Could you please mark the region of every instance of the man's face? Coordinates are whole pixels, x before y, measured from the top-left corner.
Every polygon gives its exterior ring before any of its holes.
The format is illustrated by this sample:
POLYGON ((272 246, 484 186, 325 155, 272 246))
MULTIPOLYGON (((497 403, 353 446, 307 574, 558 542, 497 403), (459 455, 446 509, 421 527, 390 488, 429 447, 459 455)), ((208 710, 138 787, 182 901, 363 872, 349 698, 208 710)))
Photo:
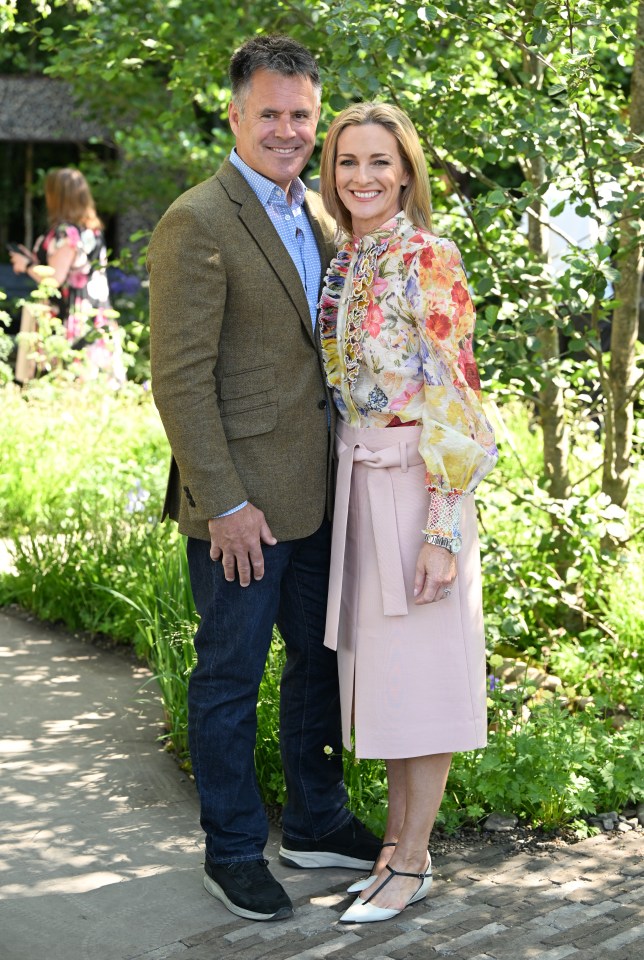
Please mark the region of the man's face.
POLYGON ((288 193, 290 182, 299 175, 312 154, 320 110, 315 89, 310 79, 299 76, 287 76, 260 68, 253 74, 242 115, 234 101, 229 105, 229 117, 231 128, 236 138, 236 149, 242 160, 255 171, 274 182, 288 193))

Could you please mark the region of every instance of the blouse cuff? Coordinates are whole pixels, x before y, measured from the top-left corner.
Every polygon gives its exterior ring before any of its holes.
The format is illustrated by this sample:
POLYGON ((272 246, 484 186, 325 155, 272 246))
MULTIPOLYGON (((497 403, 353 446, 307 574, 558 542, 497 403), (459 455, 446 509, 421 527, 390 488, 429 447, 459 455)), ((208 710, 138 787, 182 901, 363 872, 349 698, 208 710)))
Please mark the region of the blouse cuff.
POLYGON ((460 526, 463 499, 464 495, 463 491, 455 490, 445 492, 435 487, 429 487, 430 501, 426 533, 452 539, 456 537, 461 537, 460 526))

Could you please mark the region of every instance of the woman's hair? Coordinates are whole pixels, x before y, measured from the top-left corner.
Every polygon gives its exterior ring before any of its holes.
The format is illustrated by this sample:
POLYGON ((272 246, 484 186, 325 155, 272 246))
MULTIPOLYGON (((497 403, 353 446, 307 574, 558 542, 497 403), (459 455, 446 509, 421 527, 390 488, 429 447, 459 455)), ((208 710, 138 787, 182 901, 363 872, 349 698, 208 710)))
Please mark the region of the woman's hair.
POLYGON ((417 132, 409 117, 396 106, 374 102, 366 102, 353 105, 345 109, 331 123, 322 149, 320 175, 320 190, 324 204, 328 212, 347 233, 352 234, 351 215, 338 196, 335 179, 335 169, 338 138, 344 129, 356 125, 379 124, 395 136, 403 165, 410 178, 408 184, 401 190, 401 207, 411 222, 418 227, 431 229, 431 194, 426 162, 417 132))
POLYGON ((242 116, 246 99, 255 72, 262 69, 289 77, 301 77, 310 79, 319 103, 321 94, 321 84, 317 63, 310 51, 298 42, 287 36, 277 35, 263 35, 249 39, 233 53, 229 67, 229 75, 232 91, 232 98, 242 116))
POLYGON ((68 222, 79 226, 93 229, 102 227, 102 223, 97 214, 90 188, 84 176, 80 171, 69 168, 50 170, 45 179, 45 196, 50 226, 54 227, 63 222, 68 222))

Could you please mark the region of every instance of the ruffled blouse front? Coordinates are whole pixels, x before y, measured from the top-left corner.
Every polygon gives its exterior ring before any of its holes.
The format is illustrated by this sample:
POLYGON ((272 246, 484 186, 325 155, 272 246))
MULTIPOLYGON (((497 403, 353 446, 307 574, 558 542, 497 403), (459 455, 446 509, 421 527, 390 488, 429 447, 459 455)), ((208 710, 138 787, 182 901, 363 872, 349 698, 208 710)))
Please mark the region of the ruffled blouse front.
POLYGON ((342 246, 328 269, 320 305, 320 331, 325 371, 341 419, 352 425, 362 427, 385 427, 399 423, 417 422, 422 426, 419 449, 426 465, 426 485, 430 495, 428 532, 450 537, 460 536, 460 515, 463 495, 471 493, 495 464, 498 456, 492 429, 482 409, 479 377, 471 348, 475 314, 458 250, 454 243, 415 227, 402 212, 374 232, 342 246))

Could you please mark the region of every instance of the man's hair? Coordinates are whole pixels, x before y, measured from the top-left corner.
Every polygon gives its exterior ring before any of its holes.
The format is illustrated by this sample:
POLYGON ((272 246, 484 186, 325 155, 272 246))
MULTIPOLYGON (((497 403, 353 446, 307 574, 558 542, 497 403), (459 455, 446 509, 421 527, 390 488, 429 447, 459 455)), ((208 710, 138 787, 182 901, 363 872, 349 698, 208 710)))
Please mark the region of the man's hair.
POLYGON ((298 42, 289 37, 281 35, 262 35, 247 40, 233 54, 230 61, 229 72, 233 100, 242 115, 244 105, 254 73, 258 70, 262 69, 290 77, 300 76, 311 80, 319 101, 321 94, 321 83, 317 63, 310 51, 298 42))

